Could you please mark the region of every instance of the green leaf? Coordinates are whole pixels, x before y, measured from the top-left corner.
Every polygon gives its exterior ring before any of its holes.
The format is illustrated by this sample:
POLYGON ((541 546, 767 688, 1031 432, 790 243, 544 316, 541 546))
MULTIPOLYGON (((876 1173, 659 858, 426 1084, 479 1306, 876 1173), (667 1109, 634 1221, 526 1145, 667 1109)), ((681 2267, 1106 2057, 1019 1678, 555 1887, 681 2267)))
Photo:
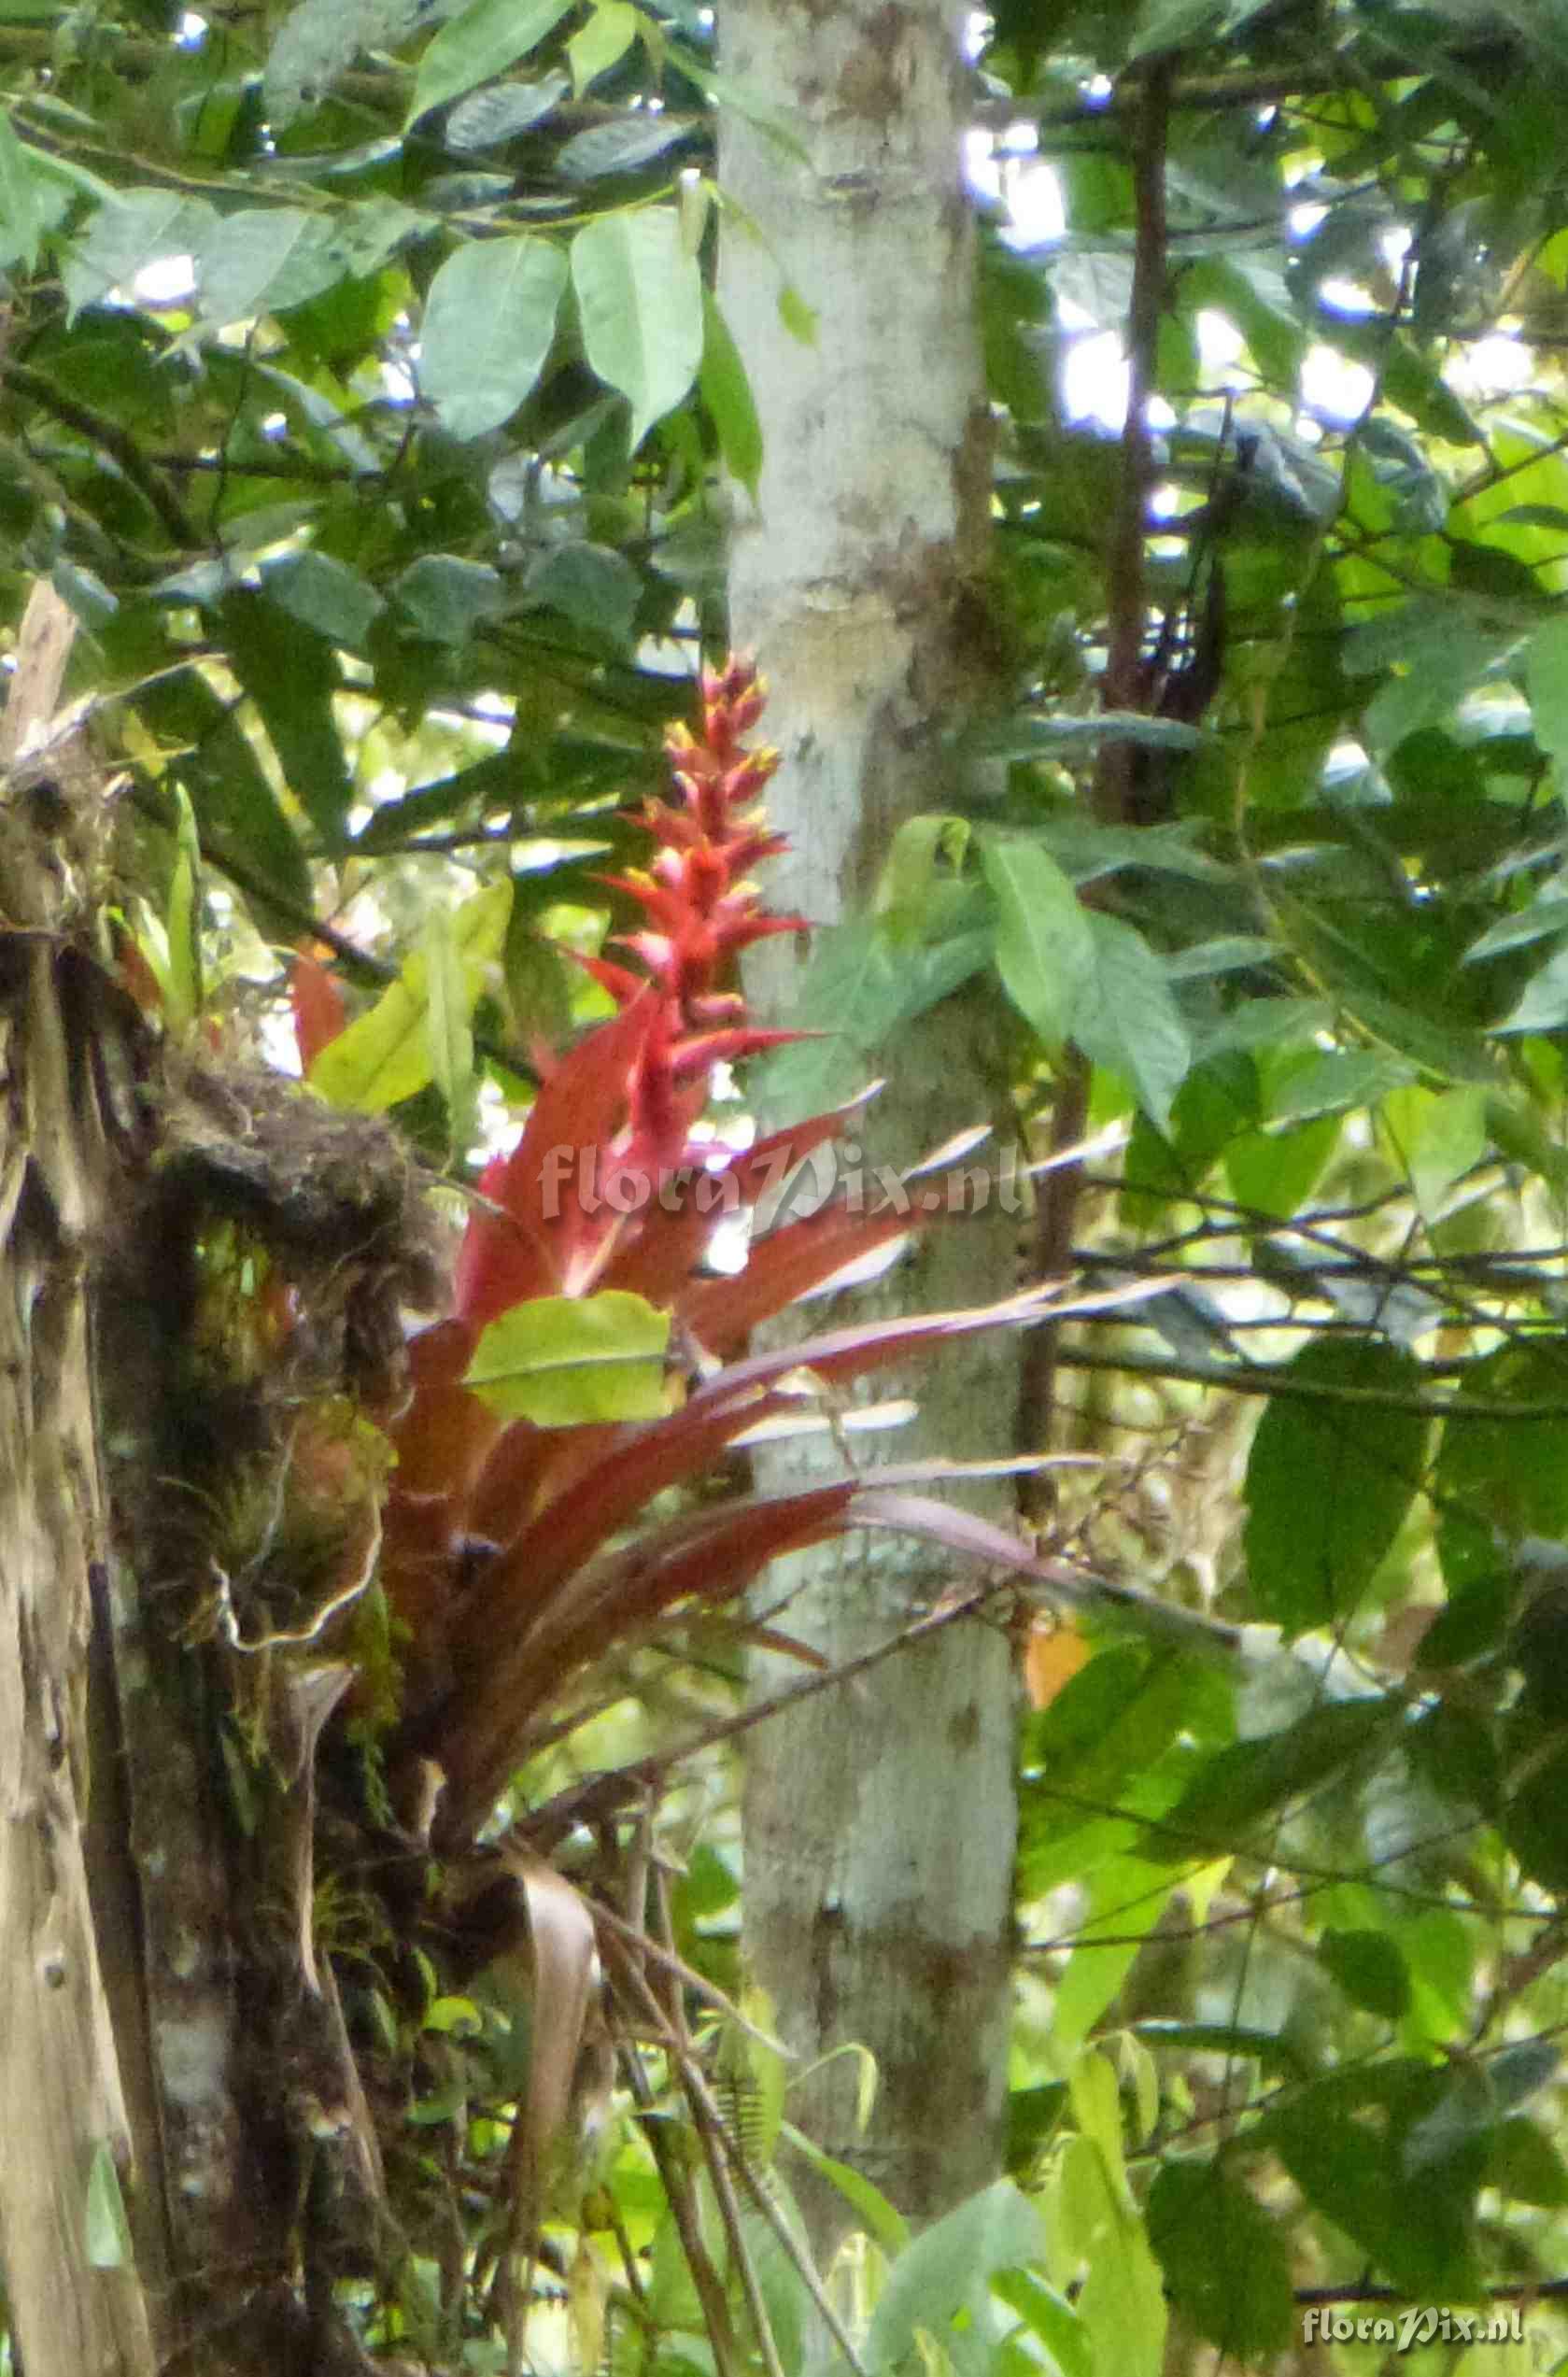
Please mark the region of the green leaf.
POLYGON ((859 918, 820 933, 796 994, 791 1018, 796 1028, 822 1036, 773 1053, 751 1078, 768 1107, 798 1115, 840 1103, 867 1087, 878 1052, 895 1029, 928 1010, 975 974, 992 955, 992 934, 985 927, 968 927, 916 943, 898 939, 875 919, 859 918))
POLYGON ((136 698, 136 709, 148 730, 189 752, 178 771, 191 797, 208 855, 219 863, 227 856, 245 866, 261 903, 271 895, 288 906, 293 921, 279 914, 275 920, 285 940, 297 933, 299 915, 310 912, 313 894, 309 870, 297 835, 258 758, 250 738, 237 725, 231 710, 203 675, 190 669, 142 686, 136 698))
POLYGON ((466 643, 481 622, 497 615, 506 604, 506 587, 497 570, 451 554, 425 553, 409 565, 391 589, 399 604, 417 629, 436 643, 458 647, 466 643))
POLYGON ((1568 898, 1555 893, 1536 898, 1522 910, 1504 917, 1480 934, 1465 952, 1464 962, 1469 964, 1568 932, 1568 898))
POLYGON ((649 163, 691 134, 691 120, 673 116, 653 117, 643 114, 629 114, 613 121, 591 126, 567 142, 556 155, 556 170, 571 181, 584 182, 617 173, 632 172, 649 163))
POLYGON ((865 2346, 865 2364, 872 2377, 892 2376, 916 2350, 921 2330, 950 2350, 954 2343, 954 2324, 960 2314, 968 2314, 967 2342, 995 2342, 1000 2328, 990 2290, 994 2275, 1040 2260, 1045 2242, 1039 2213, 1010 2181, 1000 2179, 918 2234, 895 2261, 875 2313, 865 2346))
POLYGON ((1401 2019, 1408 2009, 1411 1997, 1410 1975, 1404 1958, 1394 1941, 1385 1932, 1369 1930, 1330 1930, 1323 1931, 1318 1945, 1319 1959, 1351 2002, 1368 2012, 1392 2021, 1401 2019))
POLYGON ((449 910, 440 903, 433 907, 425 928, 423 948, 426 960, 429 995, 427 1025, 431 1075, 443 1097, 448 1116, 449 1142, 454 1158, 460 1157, 474 1139, 477 1122, 473 1040, 471 1022, 472 998, 449 910))
POLYGON ((1062 869, 1036 842, 989 837, 982 845, 982 866, 998 905, 994 956, 1005 990, 1049 1051, 1058 1051, 1066 1038, 1083 980, 1095 964, 1095 951, 1090 919, 1062 869))
POLYGON ((90 221, 84 240, 66 258, 62 274, 72 321, 84 306, 98 303, 116 289, 131 294, 137 277, 152 264, 199 252, 218 221, 211 205, 164 190, 128 190, 99 208, 90 221))
POLYGON ((534 387, 553 343, 559 303, 567 282, 567 261, 558 246, 538 237, 524 235, 493 241, 474 241, 456 250, 439 269, 427 298, 421 335, 420 387, 448 433, 462 441, 502 427, 534 387))
POLYGON ((785 2120, 781 2125, 781 2134, 815 2172, 834 2187, 856 2214, 867 2233, 891 2257, 901 2253, 910 2241, 908 2222, 871 2182, 852 2167, 826 2154, 814 2142, 785 2120))
POLYGON ((30 274, 37 263, 44 224, 28 150, 17 136, 8 106, 0 106, 0 260, 30 274))
POLYGON ((470 4, 439 29, 421 57, 403 130, 431 109, 465 93, 503 72, 540 43, 567 12, 572 0, 470 0, 470 4))
POLYGON ((85 2202, 85 2255, 91 2267, 101 2270, 130 2269, 134 2254, 115 2158, 106 2142, 99 2140, 92 2146, 85 2202))
POLYGON ((556 72, 537 81, 507 82, 478 91, 450 109, 444 129, 445 144, 451 149, 476 149, 507 142, 549 114, 570 88, 568 78, 556 72))
POLYGON ((1391 1718, 1380 1695, 1358 1700, 1320 1704, 1280 1733, 1236 1742, 1211 1758, 1162 1821, 1162 1832, 1151 1838, 1145 1854, 1179 1860, 1232 1849, 1259 1824, 1321 1787, 1385 1736, 1391 1718))
POLYGON ((392 49, 417 21, 420 12, 419 0, 301 0, 278 30, 267 61, 262 86, 267 119, 275 130, 286 127, 308 106, 317 106, 339 76, 349 68, 360 50, 392 49))
POLYGON ((1439 1557, 1450 1595, 1497 1577, 1500 1544, 1535 1535, 1554 1543, 1568 1539, 1568 1366, 1561 1341, 1546 1337, 1505 1345, 1468 1369, 1459 1390, 1457 1416, 1445 1421, 1437 1448, 1434 1486, 1439 1557), (1556 1406, 1562 1417, 1515 1418, 1510 1406, 1556 1406))
POLYGON ((1059 2377, 1095 2377, 1092 2341, 1072 2305, 1034 2270, 1019 2269, 998 2272, 992 2278, 992 2291, 1018 2315, 1028 2331, 1043 2344, 1059 2377))
POLYGON ((1092 940, 1090 964, 1077 983, 1070 1009, 1069 1033, 1088 1059, 1119 1073, 1133 1088, 1145 1111, 1162 1131, 1169 1128, 1171 1102, 1192 1063, 1192 1043, 1160 961, 1137 929, 1121 919, 1094 911, 1089 917, 1092 940))
MULTIPOLYGON (((369 1011, 359 1017, 321 1051, 309 1073, 310 1085, 333 1104, 364 1112, 378 1112, 417 1094, 433 1078, 429 950, 423 947, 410 957, 396 979, 369 1011)), ((462 1005, 466 1015, 478 997, 487 968, 499 957, 504 941, 513 888, 509 880, 475 894, 450 916, 449 926, 463 981, 462 1005)))
POLYGON ((674 209, 663 207, 600 217, 585 225, 572 243, 571 266, 588 361, 600 379, 629 399, 632 413, 630 442, 634 451, 650 425, 679 403, 692 385, 703 356, 704 328, 701 277, 696 257, 686 250, 674 209))
POLYGON ((1121 2172, 1120 2153, 1109 2165, 1100 2145, 1087 2135, 1070 2140, 1063 2164, 1060 2201, 1064 2210, 1071 2208, 1074 2243, 1089 2269, 1076 2308, 1093 2343, 1095 2371, 1116 2371, 1116 2377, 1157 2377, 1163 2366, 1167 2320, 1162 2273, 1150 2247, 1146 2229, 1132 2206, 1121 2172))
POLYGON ((568 41, 568 51, 576 96, 580 96, 597 78, 616 64, 637 37, 639 21, 636 9, 626 0, 597 0, 586 25, 568 41))
POLYGON ((1494 1027, 1502 1034, 1555 1032, 1568 1023, 1568 937, 1559 941, 1546 961, 1529 980, 1512 1011, 1494 1027))
POLYGON ((170 884, 167 927, 167 966, 164 987, 169 1023, 177 1034, 189 1031, 204 1003, 200 930, 200 849, 193 810, 183 785, 174 786, 177 808, 177 854, 170 884))
MULTIPOLYGON (((1357 1606, 1398 1533, 1422 1478, 1428 1422, 1420 1413, 1355 1402, 1300 1400, 1282 1395, 1268 1404, 1254 1436, 1244 1486, 1248 1511, 1244 1542, 1257 1615, 1278 1623, 1291 1634, 1336 1621, 1357 1606)), ((1384 1342, 1311 1341, 1280 1372, 1281 1380, 1336 1390, 1379 1389, 1392 1394, 1414 1394, 1422 1384, 1421 1366, 1412 1355, 1384 1342)))
POLYGON ((1297 2326, 1291 2270, 1278 2225, 1265 2214, 1250 2189, 1232 2176, 1222 2160, 1168 2159, 1157 2174, 1149 2198, 1147 2217, 1151 2243, 1161 2264, 1174 2303, 1210 2343, 1237 2363, 1266 2363, 1286 2351, 1297 2326))
POLYGON ((756 502, 763 456, 761 429, 744 363, 715 299, 705 290, 703 293, 704 339, 699 384, 702 400, 713 421, 724 464, 756 502))
POLYGON ((1204 743, 1202 733, 1191 725, 1132 712, 1105 712, 1087 717, 1062 715, 1043 718, 1029 715, 975 730, 966 741, 965 749, 978 757, 1018 759, 1078 753, 1111 739, 1149 749, 1187 753, 1196 749, 1204 743))
POLYGON ((1423 2154, 1420 2126, 1433 2115, 1449 2088, 1449 2070, 1401 2059, 1330 2075, 1293 2094, 1261 2124, 1260 2138, 1272 2145, 1310 2203, 1353 2240, 1382 2275, 1419 2300, 1465 2300, 1476 2295, 1479 2280, 1472 2242, 1476 2193, 1490 2158, 1490 2128, 1478 2106, 1423 2154))
POLYGON ((669 1407, 664 1375, 671 1317, 636 1295, 620 1290, 587 1296, 536 1299, 516 1306, 485 1327, 463 1382, 506 1420, 524 1418, 542 1427, 654 1420, 665 1416, 669 1407))
POLYGON ((289 786, 325 841, 338 840, 352 799, 352 785, 332 700, 342 682, 335 656, 314 636, 301 637, 279 608, 250 586, 235 586, 216 609, 226 641, 229 664, 257 705, 289 786))
POLYGON ((1552 759, 1560 788, 1568 781, 1568 616, 1558 613, 1535 632, 1525 658, 1525 684, 1531 706, 1533 732, 1540 748, 1552 759))
POLYGON ((633 564, 614 548, 583 541, 552 547, 529 570, 525 588, 531 599, 549 605, 589 633, 606 637, 621 650, 629 650, 643 584, 633 564))
POLYGON ((373 624, 386 607, 381 595, 358 573, 328 554, 307 550, 261 566, 262 587, 268 599, 290 617, 341 647, 363 654, 373 624))
POLYGON ((301 207, 243 208, 220 218, 204 242, 195 258, 200 314, 218 329, 250 318, 263 310, 262 300, 286 270, 290 259, 314 230, 316 219, 301 207))
POLYGON ((1058 2054, 1065 2057, 1082 2044, 1117 1994, 1138 1954, 1142 1942, 1163 1913, 1174 1887, 1165 1872, 1137 1858, 1112 1858, 1098 1867, 1093 1876, 1087 1911, 1076 1927, 1072 1952, 1054 1993, 1052 2020, 1052 2040, 1058 2054), (1111 1935, 1103 1944, 1096 1932, 1111 1935))

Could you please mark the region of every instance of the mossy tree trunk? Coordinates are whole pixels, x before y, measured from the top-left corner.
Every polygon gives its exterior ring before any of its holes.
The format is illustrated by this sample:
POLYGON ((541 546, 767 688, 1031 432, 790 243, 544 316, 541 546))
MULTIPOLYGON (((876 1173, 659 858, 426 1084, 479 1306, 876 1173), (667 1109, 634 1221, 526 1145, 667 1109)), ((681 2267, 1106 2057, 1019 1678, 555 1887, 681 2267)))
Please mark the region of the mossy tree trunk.
MULTIPOLYGON (((35 590, 24 621, 0 744, 0 1594, 6 1645, 0 1659, 0 1938, 7 1944, 0 2018, 0 2248, 14 2344, 27 2377, 147 2377, 154 2366, 151 2325, 139 2274, 128 2257, 113 2267, 116 2198, 137 2160, 88 1889, 89 1656, 95 1612, 107 1598, 106 1539, 96 1450, 88 1309, 88 1254, 102 1225, 106 1147, 73 989, 74 876, 67 831, 72 753, 30 755, 30 739, 48 736, 70 644, 70 615, 47 588, 35 590)), ((107 1942, 109 1960, 133 1957, 131 1940, 107 1942)))

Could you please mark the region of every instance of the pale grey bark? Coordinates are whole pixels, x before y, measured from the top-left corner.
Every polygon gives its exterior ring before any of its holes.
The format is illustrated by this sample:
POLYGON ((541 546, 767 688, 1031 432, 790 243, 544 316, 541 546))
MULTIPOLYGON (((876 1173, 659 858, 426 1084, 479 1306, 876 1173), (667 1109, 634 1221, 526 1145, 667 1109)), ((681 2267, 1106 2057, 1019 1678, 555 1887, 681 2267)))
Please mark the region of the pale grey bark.
MULTIPOLYGON (((984 686, 976 644, 988 507, 987 421, 973 312, 973 230, 960 181, 962 11, 939 1, 835 0, 833 7, 729 0, 722 22, 726 72, 790 124, 805 163, 735 109, 726 115, 720 182, 743 211, 726 219, 720 295, 761 412, 766 458, 756 513, 737 495, 730 580, 732 643, 756 652, 772 690, 766 728, 784 754, 770 813, 794 847, 769 877, 772 900, 825 926, 863 905, 901 818, 946 804, 952 788, 946 731, 984 686), (777 307, 780 268, 819 315, 815 345, 793 337, 777 307)), ((792 2095, 789 2109, 832 2155, 860 2166, 907 2214, 930 2216, 995 2175, 1004 2104, 1013 1842, 1013 1698, 1008 1645, 999 1632, 977 1622, 759 1729, 750 1752, 745 1809, 746 1948, 801 2066, 852 2040, 874 2055, 881 2084, 869 2132, 856 2130, 856 2059, 841 2056, 792 2095)), ((983 1059, 984 1001, 958 997, 923 1020, 883 1054, 890 1083, 866 1119, 869 1159, 905 1163, 994 1111, 983 1059)), ((827 1548, 801 1566, 806 1585, 784 1622, 837 1659, 880 1638, 954 1581, 932 1551, 880 1536, 827 1548)), ((994 1455, 1010 1450, 1019 1348, 1011 1337, 955 1347, 912 1381, 923 1407, 917 1444, 901 1433, 896 1454, 994 1455)), ((1012 1285, 1015 1221, 999 1211, 935 1231, 859 1309, 952 1307, 993 1300, 1012 1285)), ((777 944, 751 979, 759 1001, 785 1011, 796 956, 777 944)), ((834 1454, 786 1450, 769 1459, 770 1483, 834 1454)), ((812 2199, 813 2227, 829 2242, 844 2208, 812 2199)), ((981 1506, 1005 1521, 1012 1498, 997 1486, 981 1506)))

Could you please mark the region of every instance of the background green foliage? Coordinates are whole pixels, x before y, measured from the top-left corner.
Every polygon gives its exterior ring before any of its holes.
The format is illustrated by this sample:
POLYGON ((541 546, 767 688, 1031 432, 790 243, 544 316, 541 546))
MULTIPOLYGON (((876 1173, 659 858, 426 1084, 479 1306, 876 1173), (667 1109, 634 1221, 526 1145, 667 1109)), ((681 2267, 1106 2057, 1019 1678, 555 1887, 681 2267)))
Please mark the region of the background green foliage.
MULTIPOLYGON (((836 1034, 777 1059, 773 1089, 806 1109, 860 1086, 888 1032, 968 980, 990 979, 1026 1136, 1069 1044, 1094 1066, 1094 1115, 1129 1132, 1081 1214, 1086 1264, 1161 1278, 1157 1300, 1063 1347, 1078 1436, 1107 1465, 1061 1512, 1064 1541, 1089 1560, 1257 1628, 1230 1668, 1092 1628, 1087 1661, 1024 1727, 1012 2176, 914 2243, 864 2179, 840 2174, 868 2237, 840 2292, 865 2363, 1128 2377, 1165 2366, 1275 2365, 1300 2335, 1301 2289, 1372 2286, 1470 2307, 1565 2271, 1558 1952, 1568 1869, 1568 1352, 1563 1342, 1568 998, 1568 31, 1550 6, 996 0, 976 71, 976 120, 1031 129, 1060 190, 1063 230, 1036 248, 986 222, 982 323, 997 424, 991 615, 1016 695, 955 753, 952 814, 900 840, 876 912, 824 941, 799 1018, 836 1034), (1120 441, 1063 405, 1063 362, 1129 303, 1141 87, 1170 78, 1147 644, 1180 667, 1218 553, 1229 614, 1220 682, 1201 717, 1122 717, 1158 817, 1091 819, 1120 441)), ((756 484, 759 442, 744 369, 708 286, 714 235, 751 240, 712 182, 715 103, 792 132, 716 65, 706 13, 681 7, 328 0, 180 20, 158 5, 49 9, 0 7, 0 261, 9 284, 0 400, 0 608, 48 573, 79 618, 78 677, 118 774, 122 910, 180 1021, 198 1001, 270 1047, 290 945, 324 937, 363 1012, 318 1085, 398 1112, 438 1160, 471 1160, 478 1097, 524 1097, 533 1051, 603 1004, 547 936, 598 944, 625 799, 658 783, 657 743, 698 645, 723 646, 724 521, 756 484)), ((613 2357, 705 2369, 713 2348, 646 2121, 617 2126, 558 2230, 579 2349, 607 2302, 613 2357)), ((696 1967, 737 1992, 735 1827, 715 1779, 707 1818, 683 1824, 671 1937, 696 1967)), ((751 2211, 756 2285, 725 2269, 745 2361, 762 2308, 789 2369, 810 2356, 798 2273, 751 2211)), ((462 2065, 512 2051, 512 2013, 434 2004, 426 2021, 455 2077, 416 2111, 431 2139, 466 2117, 462 2065)), ((432 2356, 448 2347, 434 2266, 417 2261, 365 2333, 432 2356)), ((699 2043, 741 2107, 774 2084, 764 2052, 720 2026, 699 2043)), ((806 2151, 775 2118, 744 2130, 760 2171, 806 2151)), ((647 1739, 623 1709, 575 1754, 612 1761, 647 1739)), ((1435 2342, 1409 2367, 1501 2369, 1494 2348, 1435 2342)), ((807 288, 779 290, 798 335, 833 339, 807 288)), ((1533 2304, 1547 2366, 1564 2338, 1533 2304)))

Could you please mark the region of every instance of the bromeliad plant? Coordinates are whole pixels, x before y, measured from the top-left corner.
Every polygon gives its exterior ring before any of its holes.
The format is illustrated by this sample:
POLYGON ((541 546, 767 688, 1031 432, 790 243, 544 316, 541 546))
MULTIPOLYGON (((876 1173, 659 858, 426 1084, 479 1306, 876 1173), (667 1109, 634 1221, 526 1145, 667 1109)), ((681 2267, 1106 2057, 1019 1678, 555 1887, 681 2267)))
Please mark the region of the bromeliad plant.
POLYGON ((914 1225, 910 1209, 866 1211, 844 1191, 753 1238, 743 1269, 727 1276, 702 1266, 717 1223, 753 1214, 759 1199, 846 1127, 854 1106, 820 1114, 736 1151, 696 1139, 716 1070, 793 1036, 756 1027, 736 982, 738 954, 766 935, 803 930, 801 918, 766 913, 749 876, 784 843, 766 829, 760 801, 777 755, 747 744, 765 698, 754 666, 735 660, 702 678, 700 730, 675 729, 668 745, 677 799, 649 802, 642 819, 656 847, 649 869, 612 879, 643 912, 619 959, 588 961, 617 1012, 543 1071, 543 1081, 516 1145, 487 1168, 457 1266, 454 1311, 412 1342, 413 1401, 392 1429, 398 1461, 387 1511, 382 1578, 409 1645, 400 1753, 437 1767, 445 1781, 436 1840, 451 1850, 472 1842, 530 1747, 558 1728, 566 1698, 595 1663, 643 1641, 681 1605, 729 1603, 781 1555, 862 1524, 916 1530, 968 1554, 1017 1566, 1025 1556, 1011 1537, 911 1489, 950 1472, 928 1463, 650 1517, 668 1490, 699 1485, 746 1434, 946 1337, 1039 1318, 1038 1295, 979 1310, 845 1327, 779 1351, 745 1352, 751 1329, 914 1225))

